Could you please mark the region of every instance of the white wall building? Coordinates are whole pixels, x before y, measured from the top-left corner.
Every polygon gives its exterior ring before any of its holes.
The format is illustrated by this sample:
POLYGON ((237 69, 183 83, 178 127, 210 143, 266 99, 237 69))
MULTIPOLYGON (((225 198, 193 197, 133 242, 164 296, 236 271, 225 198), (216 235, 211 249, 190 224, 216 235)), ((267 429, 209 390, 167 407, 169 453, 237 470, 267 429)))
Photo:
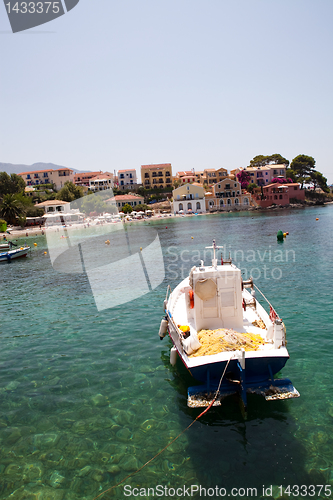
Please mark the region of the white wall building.
POLYGON ((173 191, 173 210, 174 214, 181 213, 206 213, 205 196, 205 191, 203 187, 195 183, 191 184, 186 184, 182 185, 173 191))
POLYGON ((118 180, 119 186, 130 186, 134 184, 137 184, 137 177, 136 170, 134 169, 125 169, 123 170, 119 170, 118 173, 118 180))

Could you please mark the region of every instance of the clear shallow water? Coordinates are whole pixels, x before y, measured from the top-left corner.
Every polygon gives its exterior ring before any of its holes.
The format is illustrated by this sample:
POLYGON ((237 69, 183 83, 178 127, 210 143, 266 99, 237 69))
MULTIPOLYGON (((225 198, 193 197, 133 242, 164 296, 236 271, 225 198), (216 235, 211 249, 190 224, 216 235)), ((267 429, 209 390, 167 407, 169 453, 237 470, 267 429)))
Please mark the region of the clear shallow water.
MULTIPOLYGON (((38 242, 29 258, 1 265, 0 370, 0 499, 24 499, 91 500, 148 461, 192 422, 199 412, 186 407, 186 389, 194 382, 179 362, 174 369, 169 364, 170 341, 166 338, 160 343, 158 333, 167 283, 173 288, 204 255, 203 249, 214 238, 247 274, 253 274, 259 287, 274 305, 286 324, 290 359, 281 374, 290 378, 301 394, 301 398, 287 401, 267 402, 258 396, 248 397, 248 420, 243 419, 236 399, 228 398, 220 409, 213 408, 155 460, 139 473, 101 498, 124 498, 124 484, 147 489, 161 485, 175 488, 197 484, 203 487, 248 488, 257 488, 257 498, 266 498, 261 489, 274 484, 273 497, 280 497, 276 486, 331 484, 333 479, 332 316, 333 206, 301 210, 230 214, 161 220, 149 224, 158 231, 165 257, 166 277, 163 285, 133 302, 97 313, 87 276, 64 274, 54 271, 47 256, 45 237, 29 237, 29 243, 38 242), (283 244, 277 244, 276 234, 279 229, 290 232, 283 244)), ((240 498, 248 498, 241 489, 240 498)))

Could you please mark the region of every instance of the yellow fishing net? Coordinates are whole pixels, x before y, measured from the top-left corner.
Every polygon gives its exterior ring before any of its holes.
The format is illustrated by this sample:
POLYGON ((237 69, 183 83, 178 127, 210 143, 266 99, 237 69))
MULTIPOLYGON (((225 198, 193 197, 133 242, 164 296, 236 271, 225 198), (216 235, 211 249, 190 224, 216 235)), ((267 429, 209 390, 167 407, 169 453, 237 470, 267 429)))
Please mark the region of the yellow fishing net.
POLYGON ((244 348, 245 351, 257 351, 262 344, 263 346, 265 342, 261 335, 248 332, 239 333, 232 329, 221 328, 223 329, 211 330, 203 330, 199 331, 198 336, 201 346, 197 351, 189 356, 193 357, 211 355, 226 351, 235 351, 244 348))

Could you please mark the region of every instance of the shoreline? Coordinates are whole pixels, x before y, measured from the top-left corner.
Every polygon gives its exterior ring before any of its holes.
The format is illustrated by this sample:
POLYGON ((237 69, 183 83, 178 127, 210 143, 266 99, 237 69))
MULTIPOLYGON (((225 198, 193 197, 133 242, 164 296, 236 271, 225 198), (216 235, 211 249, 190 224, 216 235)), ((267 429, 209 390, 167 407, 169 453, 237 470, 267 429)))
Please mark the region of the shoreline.
MULTIPOLYGON (((176 215, 171 213, 154 215, 146 219, 140 219, 128 221, 128 223, 139 223, 143 221, 147 222, 153 220, 167 220, 171 218, 195 217, 204 215, 213 215, 225 213, 254 212, 261 212, 265 211, 294 209, 307 208, 315 208, 319 206, 332 205, 333 201, 331 202, 325 202, 322 204, 317 204, 313 203, 302 205, 304 204, 297 204, 285 206, 273 206, 265 208, 257 207, 250 207, 247 209, 215 211, 202 213, 196 216, 193 214, 176 215)), ((38 236, 45 235, 46 231, 57 230, 60 226, 47 226, 49 227, 42 226, 40 229, 38 226, 34 227, 20 228, 16 226, 12 229, 8 229, 9 232, 0 232, 0 243, 5 241, 4 237, 8 240, 17 239, 21 237, 28 238, 32 236, 38 236)), ((79 224, 73 224, 68 227, 82 228, 87 225, 87 223, 83 223, 79 224)), ((109 224, 110 223, 106 223, 102 225, 109 224)), ((92 226, 96 226, 94 223, 92 226)))

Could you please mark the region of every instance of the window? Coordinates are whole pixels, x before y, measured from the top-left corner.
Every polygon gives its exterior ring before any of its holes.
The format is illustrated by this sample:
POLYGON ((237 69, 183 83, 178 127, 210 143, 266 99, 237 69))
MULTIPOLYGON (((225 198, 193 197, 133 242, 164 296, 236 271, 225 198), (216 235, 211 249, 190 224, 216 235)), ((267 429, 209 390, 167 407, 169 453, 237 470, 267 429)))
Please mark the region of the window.
POLYGON ((192 204, 189 202, 187 205, 187 209, 190 210, 192 209, 192 204))
POLYGON ((164 187, 162 183, 160 186, 160 189, 163 189, 164 187))
POLYGON ((238 205, 239 203, 239 199, 237 198, 235 198, 235 205, 238 205))
POLYGON ((120 174, 120 179, 124 179, 124 174, 122 174, 124 173, 120 174))
POLYGON ((124 181, 122 179, 120 182, 120 185, 124 185, 124 181))
POLYGON ((227 204, 230 205, 231 205, 231 200, 229 197, 227 200, 227 204))
POLYGON ((220 199, 220 206, 224 206, 224 200, 222 199, 220 199))
POLYGON ((166 177, 170 177, 170 172, 168 171, 165 173, 166 177))
POLYGON ((225 188, 226 190, 230 190, 230 184, 226 184, 225 188))
POLYGON ((201 209, 201 205, 200 202, 197 202, 196 205, 196 209, 199 210, 201 209))
POLYGON ((145 178, 149 178, 149 173, 145 173, 145 178))
POLYGON ((179 205, 179 210, 183 210, 183 205, 181 202, 179 205))
POLYGON ((244 204, 247 205, 249 204, 249 202, 248 198, 244 198, 244 204))
POLYGON ((29 173, 27 176, 27 179, 30 179, 31 178, 29 173))
POLYGON ((180 195, 178 193, 177 198, 178 201, 180 199, 180 195))
POLYGON ((132 177, 132 173, 129 174, 130 179, 132 179, 133 175, 132 177))
POLYGON ((48 173, 46 172, 44 172, 43 175, 44 177, 48 177, 48 173))
POLYGON ((195 197, 198 198, 199 198, 199 193, 195 193, 195 197))

